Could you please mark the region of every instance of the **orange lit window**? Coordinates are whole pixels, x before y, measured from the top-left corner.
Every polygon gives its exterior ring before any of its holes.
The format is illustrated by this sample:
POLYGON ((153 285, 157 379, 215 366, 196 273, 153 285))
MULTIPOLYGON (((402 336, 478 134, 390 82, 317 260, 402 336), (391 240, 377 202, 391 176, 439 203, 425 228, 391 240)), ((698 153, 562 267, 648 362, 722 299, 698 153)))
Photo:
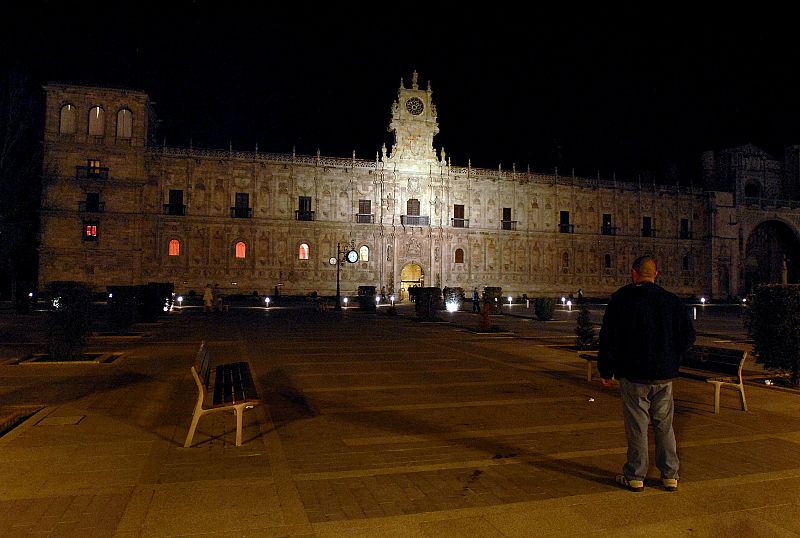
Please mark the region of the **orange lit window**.
POLYGON ((170 240, 168 250, 168 255, 171 256, 179 256, 180 254, 180 243, 178 240, 172 239, 174 240, 170 240))
POLYGON ((105 124, 104 112, 101 107, 97 106, 91 109, 89 115, 89 135, 96 136, 102 136, 104 133, 105 124))
POLYGON ((65 134, 74 134, 76 130, 76 108, 70 104, 66 104, 61 108, 60 119, 60 133, 65 134))
POLYGON ((304 260, 308 260, 309 258, 309 245, 305 243, 302 243, 299 247, 299 259, 304 260))
POLYGON ((236 243, 235 248, 235 257, 237 258, 244 259, 246 256, 246 245, 245 243, 240 241, 236 243))

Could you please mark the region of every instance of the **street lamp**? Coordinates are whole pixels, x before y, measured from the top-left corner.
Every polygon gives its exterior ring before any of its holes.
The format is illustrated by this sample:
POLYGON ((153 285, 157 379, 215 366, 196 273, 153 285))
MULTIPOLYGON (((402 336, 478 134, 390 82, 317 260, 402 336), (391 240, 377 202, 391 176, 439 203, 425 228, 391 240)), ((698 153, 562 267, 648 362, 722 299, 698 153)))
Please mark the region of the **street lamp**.
POLYGON ((336 256, 329 259, 329 264, 337 266, 336 293, 336 303, 334 309, 336 311, 341 311, 340 275, 340 269, 346 260, 350 264, 358 262, 359 257, 358 253, 355 249, 354 241, 352 240, 343 247, 341 243, 337 243, 337 252, 336 256))
POLYGON ((265 302, 267 310, 268 309, 270 304, 270 299, 269 297, 265 297, 265 302))

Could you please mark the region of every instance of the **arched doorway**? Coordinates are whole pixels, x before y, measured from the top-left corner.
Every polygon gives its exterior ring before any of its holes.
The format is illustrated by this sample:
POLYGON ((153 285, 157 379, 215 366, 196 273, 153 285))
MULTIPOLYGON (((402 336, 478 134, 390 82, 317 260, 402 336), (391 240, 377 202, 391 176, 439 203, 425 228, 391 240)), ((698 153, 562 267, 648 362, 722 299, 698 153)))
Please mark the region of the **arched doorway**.
POLYGON ((763 222, 756 227, 747 239, 744 264, 745 292, 751 292, 756 285, 771 283, 781 283, 783 279, 784 259, 788 283, 800 283, 800 244, 794 231, 786 224, 780 221, 771 220, 763 222))
POLYGON ((423 287, 424 285, 424 273, 421 266, 415 263, 408 263, 401 269, 401 279, 399 295, 399 300, 404 300, 408 298, 408 289, 414 286, 423 287))

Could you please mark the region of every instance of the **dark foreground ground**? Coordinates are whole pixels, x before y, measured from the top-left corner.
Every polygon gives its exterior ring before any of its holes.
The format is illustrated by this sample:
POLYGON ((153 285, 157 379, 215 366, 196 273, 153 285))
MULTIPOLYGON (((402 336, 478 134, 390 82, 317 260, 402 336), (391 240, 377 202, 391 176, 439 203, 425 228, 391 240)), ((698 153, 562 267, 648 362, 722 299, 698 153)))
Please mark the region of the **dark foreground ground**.
MULTIPOLYGON (((585 381, 585 362, 570 348, 575 312, 558 311, 555 322, 534 321, 520 305, 492 320, 512 333, 476 335, 477 317, 467 312, 444 315, 450 323, 420 323, 407 318, 347 311, 234 309, 225 314, 207 314, 194 310, 174 311, 155 324, 136 327, 140 337, 92 337, 90 351, 122 354, 118 360, 105 364, 12 364, 20 357, 41 349, 43 315, 17 316, 0 311, 0 417, 31 416, 0 438, 0 536, 359 536, 402 537, 509 536, 796 536, 800 531, 800 394, 755 383, 747 385, 749 412, 740 412, 735 392, 724 391, 721 414, 713 414, 713 389, 702 381, 676 381, 676 425, 683 478, 678 493, 664 492, 653 479, 644 493, 629 493, 612 483, 626 456, 618 390, 585 381), (202 339, 207 340, 216 361, 247 360, 252 366, 264 404, 245 414, 244 445, 235 448, 233 415, 221 414, 201 419, 193 448, 182 448, 197 393, 188 369, 202 339)), ((697 315, 702 344, 747 348, 739 310, 720 307, 697 315)), ((746 366, 754 379, 765 375, 750 361, 746 366)), ((598 323, 603 309, 593 309, 593 317, 598 323)))

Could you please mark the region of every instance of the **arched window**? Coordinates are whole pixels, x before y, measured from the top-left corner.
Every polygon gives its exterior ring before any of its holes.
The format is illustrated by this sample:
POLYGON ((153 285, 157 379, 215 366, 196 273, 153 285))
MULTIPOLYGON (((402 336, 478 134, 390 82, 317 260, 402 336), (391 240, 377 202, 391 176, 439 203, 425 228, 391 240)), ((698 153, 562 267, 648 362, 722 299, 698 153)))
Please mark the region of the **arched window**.
POLYGON ((89 117, 89 125, 88 134, 91 136, 103 136, 105 123, 104 112, 102 108, 97 105, 90 110, 89 117))
POLYGON ((612 267, 612 259, 611 254, 606 254, 605 253, 604 258, 603 267, 606 269, 611 269, 612 267))
POLYGON ((132 112, 128 109, 120 109, 117 115, 117 128, 116 137, 122 139, 129 139, 132 135, 132 112))
POLYGON ((240 241, 235 244, 235 257, 240 259, 244 259, 246 256, 246 245, 244 242, 240 241))
POLYGON ((60 115, 59 132, 62 134, 75 134, 77 125, 76 120, 76 108, 70 104, 66 104, 61 107, 60 115))
POLYGON ((308 260, 309 258, 309 246, 307 243, 304 243, 300 244, 298 253, 299 255, 299 259, 304 260, 308 260))
POLYGON ((361 261, 368 262, 369 260, 369 247, 365 245, 362 245, 359 250, 359 254, 360 258, 361 261))
POLYGON ((761 186, 758 182, 750 181, 745 186, 745 197, 754 198, 761 197, 761 186))
POLYGON ((570 265, 570 258, 569 253, 565 251, 565 252, 562 253, 562 258, 561 256, 562 261, 561 266, 562 264, 562 269, 568 269, 570 265))
POLYGON ((180 256, 180 242, 176 239, 169 240, 168 253, 169 256, 180 256))
POLYGON ((417 199, 409 199, 407 202, 407 215, 412 216, 420 216, 420 201, 417 199))
POLYGON ((454 258, 454 262, 458 264, 460 264, 464 263, 464 253, 463 249, 459 248, 458 247, 455 251, 454 258))

